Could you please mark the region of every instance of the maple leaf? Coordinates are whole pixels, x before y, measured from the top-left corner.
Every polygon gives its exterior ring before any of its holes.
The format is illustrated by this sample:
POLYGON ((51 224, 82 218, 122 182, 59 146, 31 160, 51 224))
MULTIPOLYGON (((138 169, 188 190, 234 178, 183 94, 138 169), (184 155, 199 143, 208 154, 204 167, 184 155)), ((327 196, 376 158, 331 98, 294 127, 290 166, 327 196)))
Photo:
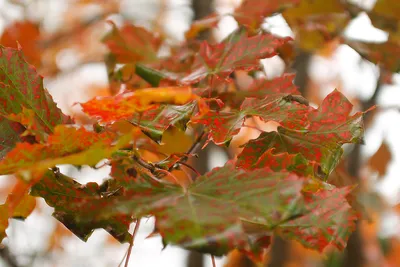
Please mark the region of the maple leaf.
POLYGON ((217 26, 221 18, 218 14, 214 13, 210 15, 198 20, 193 21, 189 29, 185 33, 185 38, 188 40, 194 38, 200 33, 204 31, 208 30, 217 26))
POLYGON ((320 190, 316 192, 308 192, 304 193, 306 209, 308 212, 304 215, 292 220, 280 224, 276 231, 286 237, 296 240, 306 247, 318 250, 322 252, 327 245, 332 245, 342 251, 346 247, 347 241, 350 235, 355 229, 355 223, 357 216, 355 212, 351 210, 350 204, 346 201, 346 197, 351 191, 353 187, 344 187, 342 188, 336 188, 329 190, 320 190))
POLYGON ((277 12, 280 12, 287 8, 291 7, 299 3, 301 0, 287 0, 271 1, 249 0, 244 0, 239 7, 236 8, 233 15, 235 19, 239 24, 244 25, 254 30, 258 28, 262 23, 265 18, 277 12))
POLYGON ((282 171, 286 170, 304 176, 314 176, 316 172, 315 167, 315 163, 307 161, 303 155, 299 154, 290 154, 286 152, 282 153, 274 153, 275 148, 271 148, 260 155, 256 154, 251 155, 247 154, 240 154, 237 161, 236 166, 247 170, 251 170, 261 168, 269 168, 274 171, 282 171))
POLYGON ((186 131, 186 126, 191 117, 195 111, 197 104, 195 100, 184 105, 161 105, 157 107, 152 108, 141 113, 142 114, 135 113, 129 121, 133 124, 139 127, 142 131, 156 142, 160 143, 163 134, 169 127, 173 126, 183 131, 186 131))
POLYGON ((372 62, 376 64, 380 64, 381 65, 388 70, 394 72, 400 71, 400 41, 393 38, 393 39, 390 38, 389 40, 383 43, 376 43, 357 41, 348 40, 346 43, 356 51, 363 57, 372 62))
POLYGON ((25 126, 25 131, 23 131, 22 136, 35 136, 36 140, 42 141, 44 142, 47 138, 48 134, 46 133, 47 129, 40 122, 35 114, 33 110, 22 107, 22 111, 20 113, 16 114, 11 114, 5 117, 10 120, 14 122, 19 123, 25 126))
POLYGON ((368 165, 371 170, 378 173, 379 177, 383 177, 387 172, 388 166, 392 159, 392 154, 390 148, 386 142, 387 141, 383 141, 381 145, 374 155, 371 156, 368 161, 368 165))
POLYGON ((0 45, 8 47, 18 48, 18 44, 23 48, 27 61, 31 64, 35 66, 41 66, 41 56, 42 54, 39 48, 38 43, 40 39, 40 31, 38 25, 30 21, 18 21, 6 27, 0 38, 0 45))
POLYGON ((236 108, 240 106, 246 97, 251 98, 258 98, 260 99, 268 97, 270 98, 272 97, 276 98, 283 97, 289 95, 301 95, 297 88, 294 84, 295 74, 285 74, 270 80, 262 78, 263 79, 255 79, 249 86, 246 90, 241 89, 233 92, 224 92, 219 94, 219 98, 225 103, 236 108))
POLYGON ((17 172, 27 174, 27 170, 31 173, 44 170, 55 166, 59 164, 88 165, 94 165, 103 159, 111 155, 118 147, 118 144, 113 147, 111 145, 117 138, 115 133, 106 131, 102 133, 91 132, 82 128, 78 129, 62 125, 58 125, 54 130, 54 134, 50 135, 46 144, 40 144, 18 143, 6 156, 0 163, 0 174, 11 174, 17 172))
POLYGON ((14 147, 17 142, 21 141, 20 133, 21 135, 25 130, 25 129, 20 123, 14 122, 11 121, 5 118, 0 116, 0 159, 1 159, 14 147))
POLYGON ((287 22, 291 27, 294 26, 304 25, 310 18, 321 15, 328 15, 334 13, 342 13, 345 11, 345 7, 340 1, 336 0, 327 0, 323 2, 310 0, 301 0, 298 6, 285 10, 282 14, 287 22))
POLYGON ((275 153, 287 152, 291 154, 301 153, 307 160, 319 163, 325 176, 329 174, 338 163, 343 152, 341 146, 345 143, 357 143, 361 141, 364 133, 362 119, 364 112, 359 112, 350 117, 353 106, 339 91, 335 90, 325 98, 320 107, 311 111, 308 115, 308 120, 311 124, 304 130, 293 130, 279 126, 277 132, 262 133, 257 139, 252 140, 245 145, 243 150, 239 157, 249 162, 254 159, 253 164, 255 164, 260 156, 271 148, 275 148, 275 153))
POLYGON ((96 203, 78 205, 80 209, 85 209, 85 219, 90 221, 92 217, 105 219, 116 214, 132 214, 136 217, 151 215, 156 216, 156 226, 166 243, 178 244, 185 248, 193 249, 218 255, 222 255, 234 248, 251 249, 247 238, 270 234, 277 229, 289 237, 292 232, 290 223, 302 225, 299 238, 304 238, 308 240, 307 245, 313 248, 322 249, 329 244, 336 242, 337 232, 330 229, 337 229, 336 223, 341 222, 340 227, 345 227, 340 234, 340 238, 347 239, 348 234, 343 235, 351 225, 354 220, 349 206, 343 205, 346 201, 344 197, 345 192, 339 195, 321 190, 331 202, 341 203, 343 208, 337 211, 339 218, 335 220, 324 216, 315 220, 314 214, 321 214, 330 209, 333 204, 326 208, 320 207, 321 201, 314 197, 311 205, 303 195, 302 190, 307 181, 294 174, 283 172, 273 172, 267 168, 248 171, 236 168, 229 162, 223 167, 214 169, 210 172, 197 178, 187 189, 175 184, 170 184, 143 174, 135 179, 131 179, 125 188, 132 192, 121 196, 117 196, 99 211, 94 214, 92 205, 96 206, 96 203), (254 224, 261 225, 263 230, 254 232, 246 232, 242 224, 254 224), (313 234, 323 230, 326 235, 326 242, 319 242, 315 245, 320 237, 313 234), (347 225, 341 224, 347 220, 347 225))
POLYGON ((34 209, 36 205, 36 200, 34 197, 27 195, 27 187, 25 183, 19 181, 14 187, 12 191, 8 196, 4 204, 0 204, 0 243, 6 236, 6 230, 9 224, 8 220, 12 218, 19 219, 24 219, 29 216, 34 209))
POLYGON ((270 94, 263 99, 247 98, 242 104, 239 111, 231 111, 227 112, 211 111, 198 118, 192 119, 192 122, 202 124, 208 127, 209 131, 208 138, 209 141, 213 141, 216 145, 228 144, 234 135, 238 134, 244 123, 246 117, 251 116, 257 116, 266 121, 274 121, 289 127, 296 127, 299 129, 304 128, 307 124, 307 114, 309 111, 309 107, 292 101, 291 95, 282 97, 282 94, 270 94))
POLYGON ((291 40, 291 38, 281 38, 268 34, 264 34, 248 37, 246 32, 242 31, 237 31, 230 35, 225 41, 215 45, 211 45, 206 42, 203 42, 192 66, 191 73, 187 75, 180 80, 182 84, 193 84, 198 82, 207 77, 211 79, 215 78, 220 81, 225 81, 234 70, 244 70, 248 71, 256 69, 260 66, 259 61, 260 59, 272 57, 277 54, 276 50, 281 46, 291 40))
POLYGON ((156 104, 168 104, 183 105, 199 98, 192 93, 191 87, 166 87, 164 88, 150 88, 137 90, 133 92, 124 92, 114 96, 104 97, 90 100, 90 101, 81 104, 85 113, 89 114, 91 116, 97 116, 104 122, 110 122, 119 120, 132 118, 137 112, 141 112, 151 108, 157 107, 156 104))
MULTIPOLYGON (((190 70, 193 63, 198 50, 199 50, 201 42, 195 39, 185 43, 183 45, 176 47, 171 47, 171 55, 165 58, 161 58, 158 64, 157 69, 163 70, 163 72, 167 72, 168 74, 173 73, 187 73, 188 70, 190 70)), ((166 74, 164 78, 169 77, 166 74)))
MULTIPOLYGON (((34 119, 35 126, 29 126, 42 130, 45 135, 51 133, 56 125, 64 123, 69 123, 70 119, 64 115, 54 102, 51 96, 43 86, 43 79, 36 71, 34 67, 26 62, 20 49, 7 48, 0 46, 0 115, 9 118, 8 116, 21 113, 25 109, 30 110, 32 119, 34 119)), ((21 120, 17 122, 23 123, 27 121, 31 122, 31 120, 21 120)))
POLYGON ((97 183, 89 183, 83 186, 71 178, 60 173, 55 173, 47 170, 40 181, 33 186, 30 194, 36 196, 44 198, 48 205, 55 208, 53 216, 62 223, 72 232, 80 238, 85 241, 89 238, 93 231, 98 228, 103 228, 107 231, 114 237, 121 242, 128 242, 132 239, 128 231, 130 223, 133 221, 129 216, 114 216, 106 220, 94 220, 89 223, 79 220, 80 216, 84 216, 80 210, 75 208, 74 203, 78 202, 101 201, 107 201, 106 193, 103 194, 102 189, 97 183))
POLYGON ((400 19, 400 7, 399 3, 395 0, 377 0, 373 8, 368 14, 371 18, 372 23, 376 26, 390 31, 397 32, 400 30, 398 23, 400 19))
POLYGON ((351 19, 349 15, 346 11, 345 7, 341 1, 335 0, 327 0, 323 2, 310 0, 301 0, 299 5, 295 7, 287 9, 282 13, 283 16, 291 28, 296 34, 296 41, 302 49, 313 51, 322 47, 330 40, 341 33, 351 19))
POLYGON ((109 21, 112 26, 112 31, 103 38, 103 41, 108 47, 111 52, 115 57, 118 63, 147 62, 154 61, 157 57, 157 53, 161 43, 161 39, 157 37, 145 29, 145 28, 129 24, 124 24, 119 30, 113 22, 109 21))

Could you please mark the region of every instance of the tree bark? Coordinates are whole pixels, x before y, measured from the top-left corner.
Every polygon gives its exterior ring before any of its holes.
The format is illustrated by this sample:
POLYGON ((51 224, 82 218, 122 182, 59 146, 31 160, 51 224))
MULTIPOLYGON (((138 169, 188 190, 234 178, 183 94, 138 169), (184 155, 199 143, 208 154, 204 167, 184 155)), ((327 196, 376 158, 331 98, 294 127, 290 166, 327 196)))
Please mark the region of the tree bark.
POLYGON ((275 235, 273 244, 271 250, 271 259, 269 262, 268 267, 280 267, 284 266, 286 260, 287 260, 289 249, 289 243, 278 236, 276 236, 275 235))
MULTIPOLYGON (((296 73, 295 81, 294 82, 297 87, 299 91, 303 96, 307 96, 307 90, 309 78, 308 71, 309 64, 312 56, 312 54, 308 52, 303 51, 299 51, 299 52, 294 62, 292 67, 296 73)), ((271 250, 271 259, 267 265, 267 267, 280 267, 284 266, 284 265, 287 260, 289 253, 290 243, 278 236, 275 235, 271 250)))
MULTIPOLYGON (((213 11, 213 0, 192 0, 193 20, 197 20, 207 16, 213 11)), ((209 148, 205 147, 207 148, 199 153, 199 159, 194 162, 196 162, 194 168, 202 174, 206 172, 208 167, 207 164, 207 158, 209 155, 209 148)), ((194 251, 190 251, 187 261, 187 267, 204 267, 204 258, 203 254, 194 251)), ((208 32, 202 32, 198 37, 199 39, 204 40, 208 39, 211 33, 208 32)))
MULTIPOLYGON (((209 15, 213 12, 214 8, 214 0, 192 0, 193 15, 193 20, 197 20, 205 17, 209 15)), ((206 40, 209 39, 210 35, 210 31, 204 31, 199 34, 198 39, 202 40, 206 40)))
POLYGON ((307 88, 309 79, 308 70, 309 65, 312 55, 311 53, 303 51, 300 51, 295 60, 293 64, 293 69, 295 70, 296 74, 295 80, 294 82, 298 89, 301 94, 306 97, 307 95, 307 88))
POLYGON ((214 8, 214 0, 192 0, 192 6, 194 14, 194 16, 193 20, 197 20, 205 17, 212 13, 214 8))
MULTIPOLYGON (((359 225, 357 222, 356 229, 349 238, 347 246, 345 252, 344 251, 343 267, 362 267, 365 262, 365 257, 363 251, 363 243, 359 225)), ((357 143, 354 148, 349 155, 348 160, 348 165, 347 169, 349 174, 356 179, 356 183, 360 181, 359 173, 361 168, 361 146, 357 143)), ((377 81, 374 93, 370 99, 361 103, 361 109, 364 111, 370 108, 375 105, 380 92, 382 88, 381 79, 381 74, 378 74, 377 81)), ((364 117, 365 121, 370 115, 368 112, 364 117)))

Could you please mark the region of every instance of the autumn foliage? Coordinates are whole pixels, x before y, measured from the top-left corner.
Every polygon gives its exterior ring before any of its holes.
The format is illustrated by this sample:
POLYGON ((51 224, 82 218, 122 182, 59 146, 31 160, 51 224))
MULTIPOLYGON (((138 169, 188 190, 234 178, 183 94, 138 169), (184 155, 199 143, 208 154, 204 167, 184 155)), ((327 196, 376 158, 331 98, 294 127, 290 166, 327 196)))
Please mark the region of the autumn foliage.
MULTIPOLYGON (((351 103, 339 90, 333 90, 317 108, 303 97, 294 84, 295 75, 289 67, 281 76, 271 79, 263 77, 260 60, 278 55, 290 64, 296 49, 319 49, 322 44, 335 39, 352 46, 369 60, 380 64, 389 71, 398 71, 400 67, 398 57, 389 57, 385 53, 399 55, 398 28, 384 44, 371 44, 342 39, 339 34, 356 10, 337 1, 271 1, 245 0, 232 14, 240 27, 220 42, 200 41, 195 38, 200 32, 215 27, 221 18, 216 14, 194 23, 186 34, 187 41, 171 47, 169 56, 158 56, 165 37, 128 22, 119 27, 111 22, 112 30, 101 41, 108 49, 104 57, 110 81, 110 95, 96 97, 84 103, 78 103, 87 117, 84 121, 63 114, 44 86, 41 74, 48 71, 29 42, 37 38, 36 29, 28 22, 18 23, 3 33, 0 50, 0 175, 16 175, 19 181, 0 209, 0 240, 4 238, 9 219, 28 217, 35 205, 34 197, 43 198, 54 210, 53 216, 78 237, 86 241, 95 229, 102 228, 120 242, 133 242, 129 226, 142 218, 154 216, 156 220, 154 234, 162 235, 163 243, 220 256, 237 249, 256 261, 263 261, 274 234, 297 241, 305 247, 321 252, 335 248, 343 251, 361 213, 352 207, 351 194, 354 187, 333 183, 328 179, 341 161, 344 144, 363 142, 363 117, 366 111, 355 112, 351 103), (241 131, 252 123, 259 132, 259 137, 241 142, 238 154, 223 166, 201 175, 189 164, 197 160, 196 153, 211 143, 228 148, 241 131), (109 177, 101 184, 94 183, 80 184, 58 170, 57 166, 64 164, 96 168, 103 163, 111 166, 109 177), (262 19, 280 11, 299 37, 295 39, 276 36, 261 28, 262 19), (236 81, 238 71, 244 72, 253 81, 246 87, 240 87, 236 81), (275 130, 264 131, 258 123, 274 122, 275 130), (26 30, 32 34, 32 38, 23 37, 12 33, 26 30)), ((377 8, 370 12, 372 21, 378 28, 386 17, 381 16, 379 3, 391 0, 378 0, 377 8)))

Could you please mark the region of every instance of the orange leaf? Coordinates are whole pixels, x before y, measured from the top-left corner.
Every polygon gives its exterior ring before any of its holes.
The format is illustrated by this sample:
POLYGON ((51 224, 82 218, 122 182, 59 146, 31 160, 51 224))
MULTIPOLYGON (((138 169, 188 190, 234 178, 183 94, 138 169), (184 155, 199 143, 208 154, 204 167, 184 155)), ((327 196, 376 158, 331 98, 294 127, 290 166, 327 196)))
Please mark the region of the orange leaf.
POLYGON ((378 172, 379 176, 381 177, 385 175, 387 170, 388 165, 392 158, 392 155, 390 150, 386 142, 383 142, 377 152, 369 159, 368 164, 370 168, 374 171, 378 172))
POLYGON ((23 21, 19 22, 16 22, 7 27, 0 38, 0 44, 9 47, 18 48, 17 42, 22 46, 25 56, 30 64, 37 66, 40 66, 41 62, 41 53, 37 44, 40 37, 40 33, 38 25, 37 25, 32 22, 28 21, 23 21))
POLYGON ((18 218, 26 218, 34 209, 36 205, 36 201, 34 197, 27 195, 29 187, 30 189, 30 184, 25 183, 19 180, 14 187, 12 191, 8 196, 6 202, 0 206, 0 243, 6 236, 5 230, 6 230, 8 226, 8 219, 15 217, 18 218))
POLYGON ((199 33, 217 26, 220 19, 220 16, 214 13, 206 17, 199 20, 197 20, 192 23, 190 28, 185 34, 186 39, 192 39, 196 37, 199 33))
POLYGON ((150 62, 156 59, 158 49, 161 43, 161 39, 155 36, 144 28, 129 24, 125 24, 124 26, 119 29, 116 26, 113 22, 109 21, 112 26, 112 31, 103 38, 103 42, 107 45, 112 54, 115 56, 118 63, 130 63, 139 61, 144 62, 150 62))
POLYGON ((135 113, 144 111, 152 107, 156 104, 161 104, 161 103, 178 105, 182 105, 199 98, 199 97, 192 93, 192 87, 165 87, 163 88, 150 88, 138 90, 134 92, 124 92, 114 96, 93 99, 81 105, 84 111, 91 116, 97 116, 104 122, 111 122, 132 117, 135 113))

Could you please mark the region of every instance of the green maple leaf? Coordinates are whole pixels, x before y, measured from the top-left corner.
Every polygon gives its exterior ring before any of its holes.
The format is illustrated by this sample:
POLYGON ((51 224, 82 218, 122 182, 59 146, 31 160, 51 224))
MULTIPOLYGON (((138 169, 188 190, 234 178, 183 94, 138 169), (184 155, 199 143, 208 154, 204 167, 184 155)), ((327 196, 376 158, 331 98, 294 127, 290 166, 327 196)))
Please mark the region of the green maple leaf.
POLYGON ((53 132, 55 126, 59 124, 70 122, 70 118, 64 115, 56 105, 51 96, 43 86, 43 79, 36 71, 35 67, 25 61, 22 51, 19 49, 6 48, 0 45, 0 116, 3 116, 0 120, 0 126, 1 130, 0 137, 0 158, 15 145, 16 141, 20 140, 19 135, 26 130, 18 124, 19 123, 30 129, 33 129, 38 136, 38 140, 44 140, 43 136, 53 132), (24 110, 32 116, 30 119, 23 112, 24 110), (16 122, 9 122, 14 119, 16 122))
POLYGON ((89 223, 79 219, 82 214, 80 210, 75 207, 74 203, 78 202, 99 201, 107 202, 107 198, 102 193, 102 189, 97 183, 89 183, 83 186, 71 178, 60 173, 54 173, 48 170, 39 182, 34 185, 31 190, 31 195, 43 197, 48 205, 55 208, 53 216, 62 223, 78 237, 85 241, 89 238, 93 231, 98 228, 103 228, 121 242, 128 242, 132 239, 128 231, 130 223, 133 221, 129 216, 114 216, 106 220, 94 220, 89 223))
POLYGON ((350 116, 353 106, 339 91, 336 90, 326 97, 320 107, 311 111, 307 116, 310 123, 305 129, 301 130, 279 127, 276 132, 269 132, 263 133, 256 139, 249 141, 244 147, 244 149, 238 157, 239 161, 246 161, 247 165, 256 163, 263 153, 273 148, 275 153, 287 152, 291 154, 301 153, 307 160, 320 164, 323 176, 327 176, 338 164, 343 152, 342 147, 343 143, 358 143, 362 141, 364 131, 362 118, 364 113, 360 112, 350 116))
MULTIPOLYGON (((236 168, 233 164, 229 163, 221 168, 216 168, 203 176, 198 177, 195 182, 187 188, 161 181, 143 173, 139 176, 131 179, 129 184, 125 182, 125 192, 121 195, 110 198, 108 202, 75 203, 82 212, 82 219, 87 221, 111 218, 116 215, 132 214, 135 218, 152 215, 156 216, 156 226, 165 243, 179 245, 185 248, 221 255, 235 248, 252 251, 251 241, 255 238, 269 236, 275 232, 281 233, 288 237, 293 237, 293 224, 298 224, 299 239, 308 240, 304 244, 309 247, 321 250, 331 243, 342 249, 342 241, 347 239, 353 228, 354 215, 345 198, 348 192, 348 188, 340 189, 331 192, 326 189, 320 189, 325 198, 309 196, 302 191, 308 180, 287 172, 274 172, 267 168, 248 171, 236 168), (338 220, 325 217, 315 218, 314 214, 329 214, 333 217, 337 216, 338 220), (322 240, 318 233, 329 234, 322 240), (337 205, 341 205, 342 209, 335 209, 337 205)), ((254 252, 258 251, 259 247, 255 247, 254 252)))
POLYGON ((87 165, 93 166, 101 160, 111 156, 122 144, 127 142, 123 136, 120 140, 122 143, 114 146, 111 144, 119 138, 116 133, 107 131, 99 133, 89 131, 84 128, 77 129, 63 125, 60 125, 55 128, 54 133, 50 135, 46 144, 17 143, 16 147, 8 153, 0 163, 0 174, 10 174, 15 173, 26 174, 23 176, 29 179, 30 174, 42 171, 60 164, 87 165))

